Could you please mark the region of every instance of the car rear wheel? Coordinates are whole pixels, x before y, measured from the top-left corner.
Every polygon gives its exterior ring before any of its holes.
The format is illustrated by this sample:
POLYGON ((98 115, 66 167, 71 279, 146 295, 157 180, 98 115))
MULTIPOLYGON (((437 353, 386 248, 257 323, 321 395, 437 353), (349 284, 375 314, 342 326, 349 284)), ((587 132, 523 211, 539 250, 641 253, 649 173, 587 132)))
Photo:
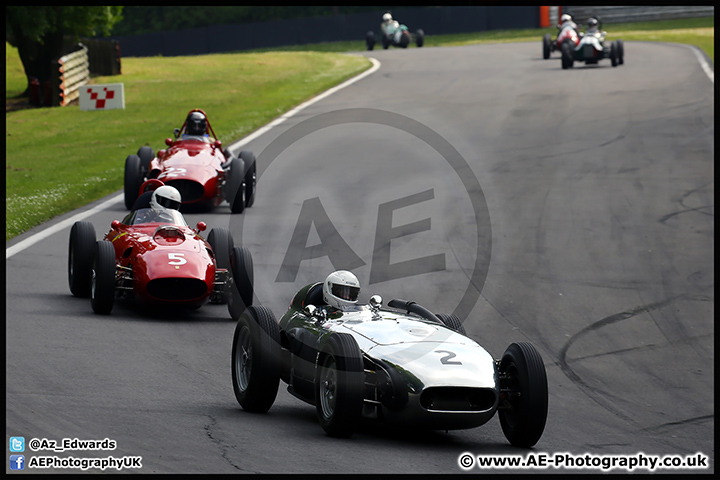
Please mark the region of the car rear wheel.
POLYGON ((246 247, 236 247, 231 250, 230 261, 230 268, 233 280, 232 282, 233 286, 228 299, 228 309, 232 319, 236 319, 252 304, 254 292, 254 270, 251 253, 246 247))
POLYGON ((453 314, 446 314, 440 313, 435 315, 442 321, 442 323, 446 326, 466 336, 466 332, 460 318, 453 314))
POLYGON ((550 57, 551 49, 551 43, 552 43, 550 34, 545 34, 543 37, 543 43, 542 47, 543 57, 544 59, 548 59, 550 57))
MULTIPOLYGON (((230 252, 234 245, 234 241, 230 231, 224 228, 213 228, 209 234, 207 240, 211 247, 215 258, 216 268, 223 269, 227 269, 230 273, 230 252)), ((228 289, 224 289, 217 302, 223 304, 228 303, 230 292, 228 289)))
POLYGON ((233 339, 232 354, 232 377, 234 393, 238 402, 244 410, 251 412, 264 413, 268 411, 276 399, 280 377, 279 357, 280 353, 280 337, 279 326, 272 312, 264 306, 252 306, 246 310, 238 320, 233 339))
POLYGON ((141 163, 141 167, 145 176, 147 176, 149 169, 150 164, 154 157, 154 152, 152 148, 148 146, 141 146, 137 154, 140 159, 141 163))
POLYGON ((567 42, 562 43, 561 50, 561 56, 562 68, 565 69, 572 68, 573 64, 573 47, 571 42, 565 41, 567 42))
POLYGON ((70 233, 68 261, 68 279, 71 292, 74 296, 86 298, 90 296, 91 292, 92 270, 93 258, 87 253, 93 250, 96 240, 96 236, 93 224, 86 221, 79 221, 74 223, 70 233))
POLYGON ((130 210, 137 199, 139 195, 141 186, 144 180, 140 158, 136 155, 130 155, 126 158, 124 174, 124 202, 127 209, 130 210))
POLYGON ((539 352, 529 343, 520 342, 511 344, 506 350, 501 359, 498 367, 501 397, 498 412, 499 418, 503 432, 510 443, 515 446, 529 448, 536 444, 542 435, 546 422, 548 406, 548 391, 545 367, 539 352))
POLYGON ((424 43, 424 32, 421 28, 416 31, 416 35, 415 37, 416 41, 416 45, 418 48, 423 47, 424 43))
POLYGON ((111 242, 103 240, 96 241, 93 258, 91 303, 94 313, 107 315, 112 311, 115 293, 115 280, 116 274, 115 255, 114 248, 111 242))
POLYGON ((375 37, 375 35, 373 31, 368 31, 366 35, 366 46, 368 51, 372 51, 376 42, 375 37))
POLYGON ((623 65, 624 63, 624 47, 623 40, 619 39, 616 42, 617 48, 618 65, 623 65))
POLYGON ((360 422, 363 405, 364 371, 361 351, 355 339, 349 334, 333 332, 327 338, 320 350, 315 388, 315 396, 316 408, 320 424, 324 430, 329 436, 346 438, 352 435, 360 422))

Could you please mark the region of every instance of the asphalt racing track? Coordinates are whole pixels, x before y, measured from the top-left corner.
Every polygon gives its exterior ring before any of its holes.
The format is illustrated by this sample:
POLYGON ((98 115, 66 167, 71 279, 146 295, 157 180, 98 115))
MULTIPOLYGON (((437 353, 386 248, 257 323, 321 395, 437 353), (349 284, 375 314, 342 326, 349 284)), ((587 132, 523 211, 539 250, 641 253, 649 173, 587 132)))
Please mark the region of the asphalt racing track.
MULTIPOLYGON (((714 472, 714 85, 688 46, 626 41, 624 65, 613 69, 608 61, 562 71, 558 54, 543 61, 540 42, 367 52, 381 62, 380 70, 310 106, 239 148, 252 150, 258 157, 259 179, 255 206, 233 217, 227 207, 187 215, 189 223, 231 228, 237 244, 250 248, 255 264, 256 302, 268 305, 279 319, 297 288, 325 277, 334 268, 353 268, 363 284, 361 301, 374 294, 415 300, 434 311, 461 314, 467 332, 497 358, 512 341, 531 341, 542 354, 549 380, 549 413, 546 431, 532 452, 607 455, 706 455, 714 472)), ((42 454, 63 457, 142 456, 142 473, 465 473, 458 463, 459 455, 526 455, 506 442, 496 418, 473 430, 417 433, 367 424, 349 440, 330 439, 318 425, 314 408, 295 399, 281 387, 275 405, 264 415, 245 413, 234 399, 230 374, 230 349, 235 325, 224 306, 210 305, 182 316, 141 312, 130 304, 118 303, 110 316, 94 315, 89 301, 71 296, 66 271, 69 225, 6 258, 6 436, 44 439, 112 439, 118 443, 114 451, 25 452, 26 458, 42 454)), ((88 217, 99 235, 126 213, 120 197, 88 217)), ((74 212, 9 242, 10 247, 81 212, 74 212)), ((601 469, 559 471, 601 473, 601 469)))

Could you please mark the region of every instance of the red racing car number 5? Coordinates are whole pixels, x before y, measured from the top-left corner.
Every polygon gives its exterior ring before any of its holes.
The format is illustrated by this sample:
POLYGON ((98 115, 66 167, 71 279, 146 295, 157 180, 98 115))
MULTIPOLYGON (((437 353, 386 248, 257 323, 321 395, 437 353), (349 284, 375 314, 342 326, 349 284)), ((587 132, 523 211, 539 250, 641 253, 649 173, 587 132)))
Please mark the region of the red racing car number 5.
POLYGON ((187 261, 184 257, 184 253, 168 253, 169 260, 168 264, 178 266, 183 265, 187 263, 187 261))

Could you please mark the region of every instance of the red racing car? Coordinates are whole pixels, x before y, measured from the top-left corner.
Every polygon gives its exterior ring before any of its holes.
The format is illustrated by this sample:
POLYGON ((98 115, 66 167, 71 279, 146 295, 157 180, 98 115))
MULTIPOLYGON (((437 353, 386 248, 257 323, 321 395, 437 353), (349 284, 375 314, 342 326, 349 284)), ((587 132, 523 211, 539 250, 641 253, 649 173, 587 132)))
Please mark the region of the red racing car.
POLYGON ((231 233, 225 228, 212 228, 206 240, 199 234, 207 228, 205 222, 198 222, 196 229, 189 228, 179 210, 168 209, 159 214, 151 208, 140 208, 130 212, 122 221, 114 220, 109 231, 102 240, 97 241, 93 224, 86 221, 76 221, 70 232, 68 268, 69 287, 73 295, 80 297, 90 297, 93 310, 99 314, 110 314, 115 298, 132 298, 140 302, 198 308, 207 303, 227 303, 231 315, 238 316, 244 308, 242 304, 251 305, 253 296, 253 266, 249 251, 245 247, 234 247, 231 233))
POLYGON ((544 34, 542 43, 543 57, 545 59, 550 58, 552 52, 558 51, 562 51, 562 45, 565 43, 569 43, 574 49, 579 43, 582 35, 572 17, 570 14, 563 14, 560 20, 560 24, 557 26, 558 30, 558 35, 556 39, 552 41, 550 34, 544 34))
POLYGON ((157 151, 157 157, 150 146, 142 146, 136 154, 126 157, 124 175, 124 196, 126 208, 130 209, 141 192, 141 187, 147 179, 157 179, 176 188, 182 195, 183 205, 195 205, 209 207, 220 205, 223 201, 227 201, 233 213, 241 213, 254 203, 256 184, 256 159, 251 151, 241 151, 239 157, 235 157, 227 150, 222 150, 222 143, 218 140, 204 112, 198 108, 190 111, 181 128, 175 128, 175 139, 168 138, 164 141, 169 148, 157 151))

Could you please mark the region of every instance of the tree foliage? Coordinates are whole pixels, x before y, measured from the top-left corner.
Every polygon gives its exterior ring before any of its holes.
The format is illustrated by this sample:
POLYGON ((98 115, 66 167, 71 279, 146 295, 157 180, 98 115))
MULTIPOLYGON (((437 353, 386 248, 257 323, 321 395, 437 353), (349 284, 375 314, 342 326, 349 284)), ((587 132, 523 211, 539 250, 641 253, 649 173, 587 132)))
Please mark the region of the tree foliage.
POLYGON ((42 86, 50 77, 53 63, 65 53, 66 39, 70 38, 76 41, 82 36, 106 36, 110 34, 114 25, 122 19, 122 6, 54 6, 6 6, 6 41, 17 48, 29 83, 31 78, 37 78, 42 86))
POLYGON ((357 13, 387 9, 392 9, 397 7, 359 6, 212 6, 208 7, 186 6, 126 6, 123 11, 123 19, 113 30, 113 35, 123 36, 128 35, 135 35, 160 31, 173 31, 204 27, 215 25, 251 23, 294 18, 357 13))

